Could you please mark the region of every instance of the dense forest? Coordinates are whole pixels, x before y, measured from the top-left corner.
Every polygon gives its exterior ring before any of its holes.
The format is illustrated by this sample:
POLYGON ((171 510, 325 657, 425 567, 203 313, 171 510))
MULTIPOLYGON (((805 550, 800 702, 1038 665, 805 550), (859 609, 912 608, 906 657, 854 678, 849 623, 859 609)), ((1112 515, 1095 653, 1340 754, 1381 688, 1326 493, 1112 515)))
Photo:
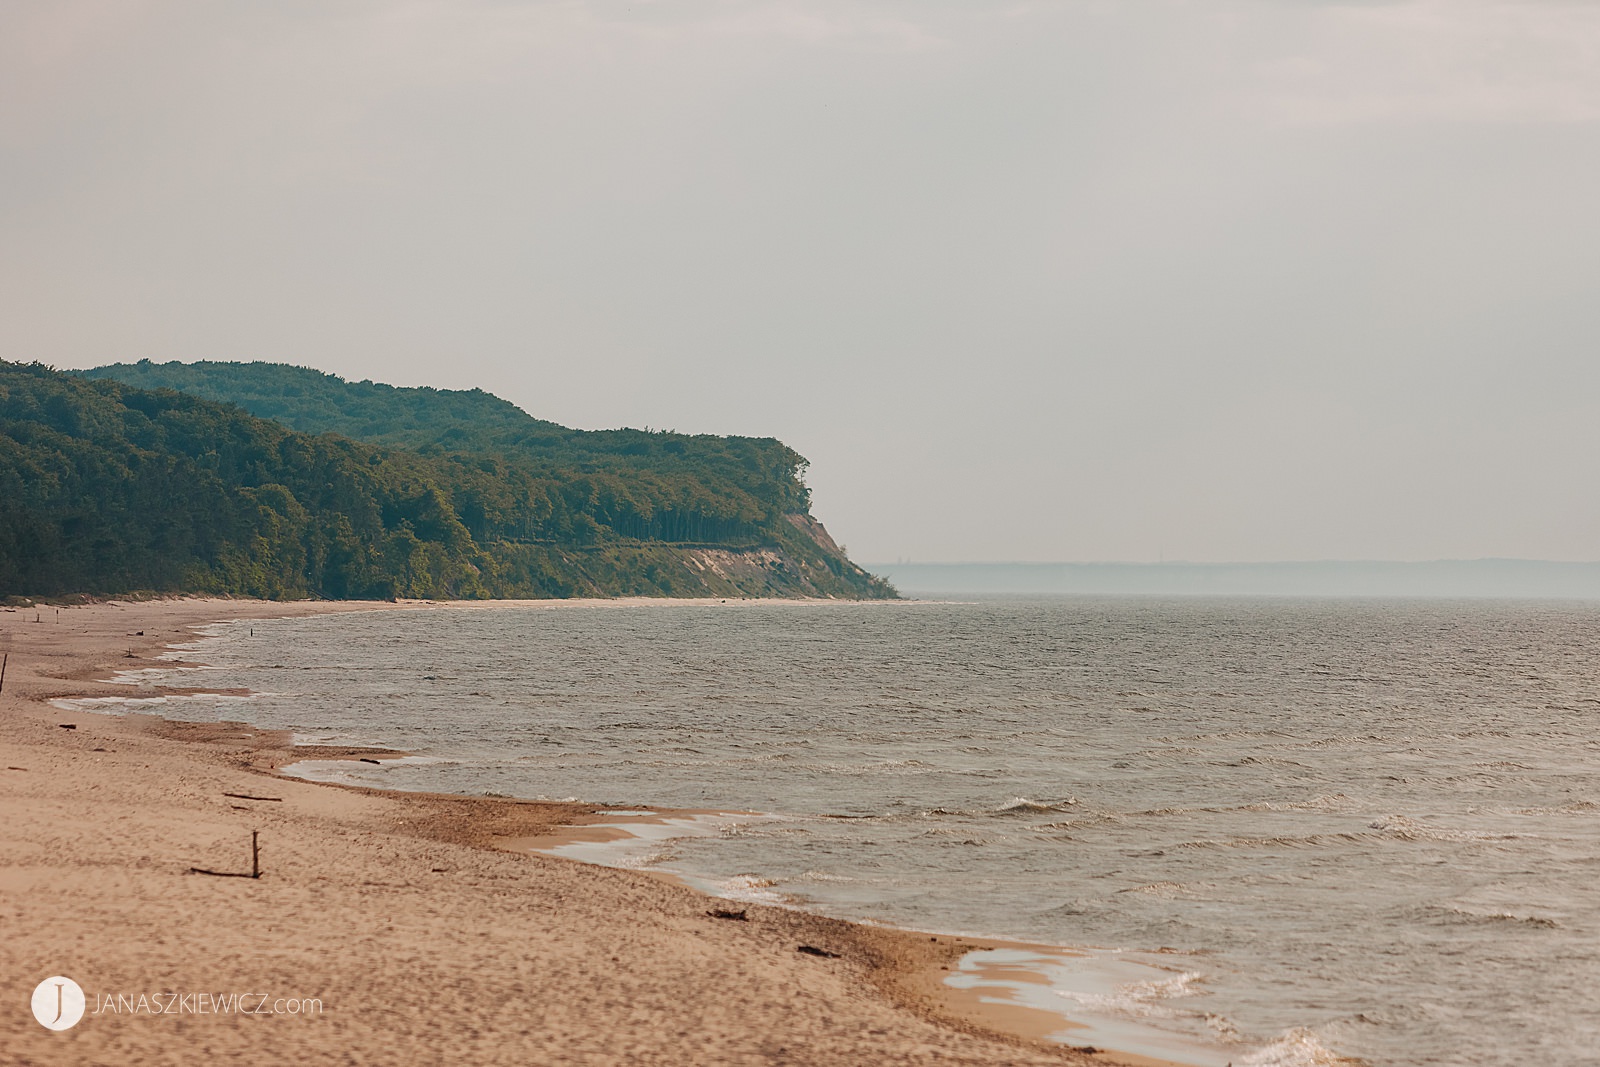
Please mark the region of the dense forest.
POLYGON ((310 368, 261 362, 143 362, 114 364, 83 372, 86 377, 115 380, 144 389, 171 389, 218 402, 233 403, 255 415, 309 434, 335 433, 359 442, 432 454, 465 453, 513 456, 524 466, 562 480, 578 474, 594 477, 601 491, 616 496, 617 506, 603 522, 632 537, 677 541, 748 541, 787 514, 805 514, 810 498, 803 481, 807 460, 776 439, 686 434, 629 429, 589 431, 571 429, 533 417, 507 401, 480 390, 463 391, 398 387, 369 381, 353 382, 310 368))
POLYGON ((577 595, 763 595, 894 596, 892 588, 851 564, 807 512, 802 459, 776 441, 619 431, 589 434, 538 421, 491 395, 348 384, 317 372, 263 365, 200 364, 215 375, 232 366, 324 384, 281 415, 323 431, 316 418, 387 440, 378 445, 333 432, 303 432, 237 407, 166 388, 141 389, 111 378, 70 375, 36 364, 0 363, 0 597, 73 593, 206 592, 272 597, 563 597, 577 595), (363 413, 361 394, 378 399, 363 413))

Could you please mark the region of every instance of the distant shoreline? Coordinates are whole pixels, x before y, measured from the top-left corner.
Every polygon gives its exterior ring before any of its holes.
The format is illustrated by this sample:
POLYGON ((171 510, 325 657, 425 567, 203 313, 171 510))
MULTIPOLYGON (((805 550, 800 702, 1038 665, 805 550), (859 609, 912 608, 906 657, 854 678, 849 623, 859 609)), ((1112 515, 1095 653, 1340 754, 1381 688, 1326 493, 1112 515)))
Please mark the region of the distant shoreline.
POLYGON ((864 563, 870 572, 887 578, 907 596, 980 594, 1377 597, 1450 598, 1600 599, 1600 562, 1482 559, 1423 561, 1301 561, 1254 563, 1132 562, 864 563))

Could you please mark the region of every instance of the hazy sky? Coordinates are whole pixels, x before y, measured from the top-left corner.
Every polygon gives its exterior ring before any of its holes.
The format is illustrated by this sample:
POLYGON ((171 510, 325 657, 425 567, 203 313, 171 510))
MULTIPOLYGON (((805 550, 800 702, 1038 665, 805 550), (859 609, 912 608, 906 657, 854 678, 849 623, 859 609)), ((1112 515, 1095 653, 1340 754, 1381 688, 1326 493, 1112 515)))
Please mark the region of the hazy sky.
POLYGON ((1600 559, 1600 5, 1579 0, 895 2, 97 2, 0 0, 0 357, 79 367, 126 359, 265 359, 402 384, 485 388, 561 423, 780 436, 811 459, 816 512, 858 560, 1239 560, 1511 556, 1600 559))

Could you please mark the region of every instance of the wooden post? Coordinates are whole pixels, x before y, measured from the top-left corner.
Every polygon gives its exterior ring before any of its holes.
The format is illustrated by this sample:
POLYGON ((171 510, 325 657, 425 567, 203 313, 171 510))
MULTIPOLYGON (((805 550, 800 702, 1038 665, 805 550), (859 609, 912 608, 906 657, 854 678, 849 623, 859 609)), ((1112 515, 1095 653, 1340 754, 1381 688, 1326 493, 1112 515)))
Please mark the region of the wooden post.
POLYGON ((259 861, 258 836, 258 831, 252 830, 252 872, 251 877, 258 880, 260 876, 259 861))
POLYGON ((6 666, 8 662, 9 653, 0 655, 0 693, 3 693, 3 686, 6 666))

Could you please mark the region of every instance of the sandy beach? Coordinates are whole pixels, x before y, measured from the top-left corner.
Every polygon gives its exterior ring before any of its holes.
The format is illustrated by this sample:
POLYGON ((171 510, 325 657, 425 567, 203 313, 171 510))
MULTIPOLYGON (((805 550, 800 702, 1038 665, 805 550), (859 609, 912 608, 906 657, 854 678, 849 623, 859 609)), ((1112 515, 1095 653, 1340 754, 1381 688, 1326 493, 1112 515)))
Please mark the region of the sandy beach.
POLYGON ((289 737, 241 726, 62 711, 50 699, 145 692, 107 680, 117 671, 172 664, 154 658, 208 622, 397 606, 186 599, 0 610, 0 651, 9 656, 0 701, 0 924, 8 962, 0 979, 0 1044, 8 1061, 29 1064, 230 1062, 556 1064, 971 1064, 1152 1063, 1137 1057, 1082 1052, 1040 1039, 1060 1023, 1030 1009, 983 1004, 942 984, 941 975, 974 942, 841 922, 785 909, 749 905, 744 921, 713 917, 720 902, 662 879, 514 850, 517 845, 594 819, 594 807, 355 789, 295 781, 274 772, 293 760, 362 753, 291 747, 289 737), (89 1012, 76 1027, 55 1033, 36 1022, 27 1006, 37 982, 56 974, 73 978, 86 992, 89 1012), (192 871, 249 872, 252 831, 258 833, 261 877, 214 877, 192 871), (255 1011, 218 1013, 204 994, 235 994, 255 1011))

